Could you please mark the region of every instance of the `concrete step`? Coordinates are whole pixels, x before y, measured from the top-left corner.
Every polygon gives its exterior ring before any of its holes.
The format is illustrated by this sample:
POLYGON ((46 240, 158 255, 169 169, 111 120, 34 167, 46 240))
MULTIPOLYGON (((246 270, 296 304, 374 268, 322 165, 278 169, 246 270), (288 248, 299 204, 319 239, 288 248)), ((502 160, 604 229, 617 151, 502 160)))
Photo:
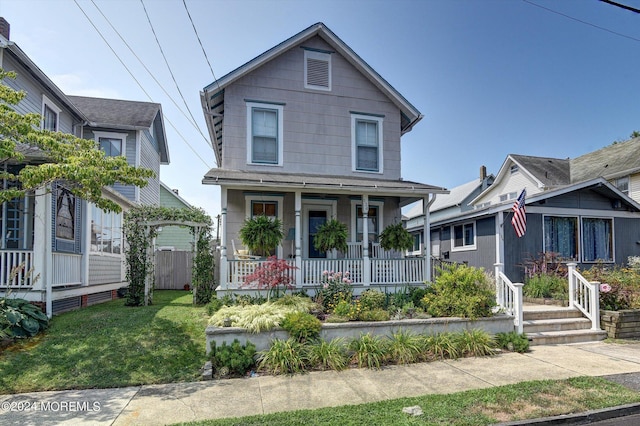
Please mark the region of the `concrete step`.
POLYGON ((592 324, 589 319, 583 317, 581 318, 569 318, 547 319, 525 320, 523 322, 523 330, 527 335, 530 333, 550 331, 566 331, 573 330, 590 329, 592 324))
POLYGON ((550 319, 573 318, 579 318, 583 317, 582 313, 578 309, 572 308, 557 308, 546 310, 547 309, 533 310, 524 310, 523 315, 524 320, 541 320, 550 319))
POLYGON ((603 340, 607 337, 607 333, 604 331, 598 331, 589 329, 589 330, 554 331, 526 333, 531 346, 540 345, 569 344, 603 340))

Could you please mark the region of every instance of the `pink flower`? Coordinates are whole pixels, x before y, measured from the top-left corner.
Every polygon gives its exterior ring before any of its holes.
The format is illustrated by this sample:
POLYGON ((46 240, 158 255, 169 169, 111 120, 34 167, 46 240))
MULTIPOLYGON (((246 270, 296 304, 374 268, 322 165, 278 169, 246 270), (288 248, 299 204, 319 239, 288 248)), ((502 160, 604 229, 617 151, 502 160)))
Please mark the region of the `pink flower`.
POLYGON ((324 270, 322 273, 323 276, 325 276, 329 274, 329 271, 328 270, 324 270))
POLYGON ((600 284, 600 291, 604 293, 609 293, 612 289, 612 288, 609 284, 603 283, 604 284, 600 284))
POLYGON ((324 289, 328 289, 329 288, 329 284, 327 283, 326 282, 323 286, 324 289))
POLYGON ((351 274, 350 273, 349 271, 345 271, 344 274, 345 277, 347 277, 351 274))

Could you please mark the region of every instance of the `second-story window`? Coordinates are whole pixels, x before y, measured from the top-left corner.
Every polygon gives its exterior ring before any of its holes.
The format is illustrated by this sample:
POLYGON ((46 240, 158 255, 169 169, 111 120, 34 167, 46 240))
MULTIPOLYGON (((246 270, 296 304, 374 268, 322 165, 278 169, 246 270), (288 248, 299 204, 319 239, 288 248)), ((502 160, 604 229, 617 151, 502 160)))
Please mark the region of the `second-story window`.
POLYGON ((42 129, 52 131, 58 131, 59 123, 59 114, 61 110, 50 100, 45 96, 43 96, 42 117, 42 129))
POLYGON ((353 171, 373 172, 382 173, 383 150, 382 137, 382 125, 383 119, 378 116, 372 116, 357 114, 352 114, 352 133, 353 171))
POLYGON ((247 102, 247 161, 249 164, 282 165, 283 139, 283 132, 282 128, 283 124, 283 106, 279 105, 247 102))
POLYGON ((95 131, 94 134, 99 150, 100 149, 104 152, 106 156, 111 156, 113 157, 118 156, 125 155, 126 139, 127 135, 123 133, 103 132, 95 131))

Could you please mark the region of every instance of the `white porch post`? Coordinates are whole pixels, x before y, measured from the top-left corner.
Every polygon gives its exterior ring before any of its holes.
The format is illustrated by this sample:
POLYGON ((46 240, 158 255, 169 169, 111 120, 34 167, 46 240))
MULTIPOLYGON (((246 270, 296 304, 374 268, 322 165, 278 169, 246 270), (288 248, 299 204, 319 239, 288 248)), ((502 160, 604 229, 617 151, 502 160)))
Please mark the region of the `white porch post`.
POLYGON ((220 232, 220 263, 219 274, 220 288, 224 290, 228 289, 228 270, 227 247, 227 188, 221 185, 221 216, 220 227, 222 228, 220 232))
POLYGON ((494 264, 495 285, 496 287, 496 301, 498 306, 504 307, 504 292, 503 294, 504 287, 500 275, 502 271, 503 264, 498 262, 494 264))
MULTIPOLYGON (((371 282, 371 264, 369 256, 369 241, 368 218, 369 202, 367 194, 362 194, 362 216, 363 226, 362 246, 363 258, 363 278, 364 286, 369 286, 371 282)), ((357 217, 356 220, 357 223, 357 217)))
POLYGON ((574 303, 575 295, 576 279, 574 274, 577 263, 572 262, 567 264, 568 272, 568 286, 569 308, 575 308, 575 301, 574 303))
POLYGON ((503 212, 497 212, 495 222, 496 248, 496 252, 495 254, 496 258, 495 262, 500 263, 504 262, 504 231, 503 233, 504 217, 503 212))
POLYGON ((32 275, 33 290, 45 290, 44 298, 46 314, 50 319, 52 316, 52 288, 51 284, 52 270, 52 224, 51 195, 46 188, 39 188, 35 194, 34 224, 33 270, 32 275), (36 281, 35 277, 40 277, 36 281))
POLYGON ((85 223, 84 228, 86 231, 84 234, 84 241, 83 245, 84 249, 82 255, 82 270, 81 279, 84 286, 89 286, 89 255, 91 248, 91 226, 92 208, 97 208, 87 203, 89 202, 84 202, 84 215, 85 213, 84 221, 85 223))
POLYGON ((429 196, 423 198, 423 212, 424 216, 423 231, 423 242, 424 270, 424 274, 423 281, 431 282, 431 249, 430 226, 429 201, 429 196))
POLYGON ((301 237, 302 233, 301 230, 302 226, 301 211, 301 191, 295 191, 295 242, 294 240, 295 247, 295 264, 296 268, 295 273, 296 287, 301 288, 303 284, 302 279, 303 275, 302 266, 301 243, 301 237))

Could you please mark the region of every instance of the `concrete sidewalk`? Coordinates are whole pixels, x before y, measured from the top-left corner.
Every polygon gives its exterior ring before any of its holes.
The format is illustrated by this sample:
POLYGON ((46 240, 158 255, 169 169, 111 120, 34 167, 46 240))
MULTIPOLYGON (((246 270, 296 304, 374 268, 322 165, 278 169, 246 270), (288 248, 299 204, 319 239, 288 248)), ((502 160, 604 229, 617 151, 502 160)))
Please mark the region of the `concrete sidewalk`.
POLYGON ((441 394, 542 379, 560 379, 578 376, 598 376, 640 372, 640 343, 627 344, 597 343, 549 346, 534 346, 527 354, 507 353, 488 358, 471 358, 387 367, 380 371, 353 369, 341 372, 316 372, 294 376, 264 376, 252 378, 91 390, 44 392, 0 396, 0 424, 5 425, 112 425, 156 425, 207 419, 261 414, 283 411, 355 404, 426 394, 441 394))

